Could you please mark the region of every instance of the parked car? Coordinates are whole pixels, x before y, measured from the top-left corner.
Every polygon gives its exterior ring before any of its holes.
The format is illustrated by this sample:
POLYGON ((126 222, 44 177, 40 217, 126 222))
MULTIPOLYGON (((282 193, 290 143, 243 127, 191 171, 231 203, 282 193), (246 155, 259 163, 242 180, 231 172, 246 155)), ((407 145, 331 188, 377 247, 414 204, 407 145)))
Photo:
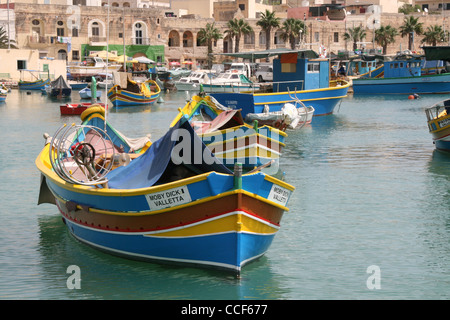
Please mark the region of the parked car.
POLYGON ((273 70, 272 66, 262 65, 261 67, 260 65, 255 74, 255 76, 258 81, 258 82, 262 82, 269 81, 269 82, 273 81, 273 70))

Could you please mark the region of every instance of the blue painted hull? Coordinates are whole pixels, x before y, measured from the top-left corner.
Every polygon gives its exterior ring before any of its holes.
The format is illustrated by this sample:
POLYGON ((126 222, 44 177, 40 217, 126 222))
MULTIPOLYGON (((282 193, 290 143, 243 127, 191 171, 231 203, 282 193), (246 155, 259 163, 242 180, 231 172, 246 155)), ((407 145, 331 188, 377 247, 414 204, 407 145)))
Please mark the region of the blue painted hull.
POLYGON ((360 79, 353 79, 353 88, 354 94, 415 94, 413 93, 421 94, 450 93, 450 74, 442 74, 440 75, 434 75, 413 77, 393 78, 360 79))
POLYGON ((206 265, 213 267, 230 270, 239 269, 247 263, 263 255, 271 245, 274 235, 260 235, 240 232, 236 232, 188 237, 180 239, 176 238, 153 237, 137 232, 108 232, 84 226, 66 219, 66 224, 70 232, 78 239, 87 244, 112 254, 132 259, 196 265, 206 265))
POLYGON ((314 116, 319 116, 332 114, 337 104, 347 95, 349 84, 322 89, 294 91, 290 92, 258 93, 211 93, 211 95, 223 105, 235 109, 242 109, 241 113, 244 118, 249 113, 263 113, 265 104, 269 106, 271 112, 281 110, 285 103, 295 103, 294 96, 302 101, 305 105, 315 107, 314 116))
POLYGON ((29 81, 19 81, 18 86, 20 91, 21 90, 40 90, 46 87, 44 86, 50 84, 50 80, 48 79, 45 80, 29 81))

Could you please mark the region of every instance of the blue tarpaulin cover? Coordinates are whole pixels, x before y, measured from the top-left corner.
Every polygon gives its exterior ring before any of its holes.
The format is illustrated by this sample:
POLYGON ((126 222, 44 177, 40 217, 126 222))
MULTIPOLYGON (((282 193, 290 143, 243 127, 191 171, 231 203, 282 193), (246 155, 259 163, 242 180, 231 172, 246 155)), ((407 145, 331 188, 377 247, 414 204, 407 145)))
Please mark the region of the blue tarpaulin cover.
POLYGON ((189 122, 184 117, 162 137, 158 140, 154 142, 144 154, 132 161, 126 166, 120 167, 107 174, 109 188, 122 189, 132 189, 149 187, 157 184, 161 177, 170 173, 166 171, 175 168, 180 162, 180 156, 182 159, 182 165, 194 174, 199 174, 214 171, 220 173, 231 174, 232 172, 219 161, 204 144, 194 131, 189 122))

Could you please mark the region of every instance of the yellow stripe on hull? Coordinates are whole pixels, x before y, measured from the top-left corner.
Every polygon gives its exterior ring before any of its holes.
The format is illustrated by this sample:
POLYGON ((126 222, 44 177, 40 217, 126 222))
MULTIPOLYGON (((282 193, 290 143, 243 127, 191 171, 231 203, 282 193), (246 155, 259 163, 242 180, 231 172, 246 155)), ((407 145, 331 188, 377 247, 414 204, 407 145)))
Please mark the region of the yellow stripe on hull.
POLYGON ((156 231, 145 235, 145 236, 158 237, 171 237, 169 238, 186 237, 203 236, 207 235, 231 232, 242 232, 266 235, 275 234, 280 227, 241 211, 236 211, 213 218, 186 226, 175 227, 167 231, 156 231))

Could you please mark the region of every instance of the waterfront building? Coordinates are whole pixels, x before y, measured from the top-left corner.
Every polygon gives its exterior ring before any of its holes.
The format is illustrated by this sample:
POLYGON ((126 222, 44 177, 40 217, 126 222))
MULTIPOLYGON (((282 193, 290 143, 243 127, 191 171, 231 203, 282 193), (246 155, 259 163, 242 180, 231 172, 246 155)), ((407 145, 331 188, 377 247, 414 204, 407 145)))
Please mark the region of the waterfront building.
MULTIPOLYGON (((119 55, 125 52, 128 56, 135 57, 142 55, 160 63, 185 65, 194 69, 206 64, 207 54, 206 44, 200 42, 198 38, 199 31, 213 21, 225 37, 215 42, 213 47, 214 53, 227 53, 233 50, 232 40, 224 32, 227 28, 227 21, 233 18, 241 18, 246 20, 254 31, 241 37, 240 51, 266 50, 265 32, 257 24, 261 12, 266 9, 274 11, 281 20, 292 17, 303 19, 309 31, 298 43, 299 48, 310 48, 317 51, 323 47, 329 52, 338 52, 352 47, 351 43, 343 39, 347 29, 362 25, 366 31, 365 47, 374 49, 378 46, 373 39, 376 24, 390 25, 398 29, 402 24, 405 16, 396 12, 403 3, 420 4, 423 11, 413 14, 420 17, 425 28, 430 25, 443 25, 445 30, 450 30, 450 26, 447 21, 448 5, 434 0, 411 1, 370 0, 323 0, 319 1, 259 0, 212 1, 208 0, 111 0, 108 18, 107 0, 22 0, 18 3, 11 0, 9 14, 10 34, 20 49, 38 50, 40 58, 50 58, 66 60, 68 64, 79 63, 92 52, 106 50, 107 42, 110 50, 119 55), (370 11, 375 3, 381 10, 376 12, 370 11), (429 14, 433 9, 437 14, 429 14)), ((270 40, 272 48, 282 48, 290 46, 281 39, 282 29, 273 29, 270 40)), ((388 53, 394 53, 408 47, 408 38, 398 36, 398 41, 388 46, 388 53)), ((0 24, 7 25, 6 18, 7 14, 6 4, 1 3, 0 24)), ((421 48, 420 37, 415 37, 415 48, 421 48)), ((215 61, 222 62, 227 57, 217 56, 215 61)))

